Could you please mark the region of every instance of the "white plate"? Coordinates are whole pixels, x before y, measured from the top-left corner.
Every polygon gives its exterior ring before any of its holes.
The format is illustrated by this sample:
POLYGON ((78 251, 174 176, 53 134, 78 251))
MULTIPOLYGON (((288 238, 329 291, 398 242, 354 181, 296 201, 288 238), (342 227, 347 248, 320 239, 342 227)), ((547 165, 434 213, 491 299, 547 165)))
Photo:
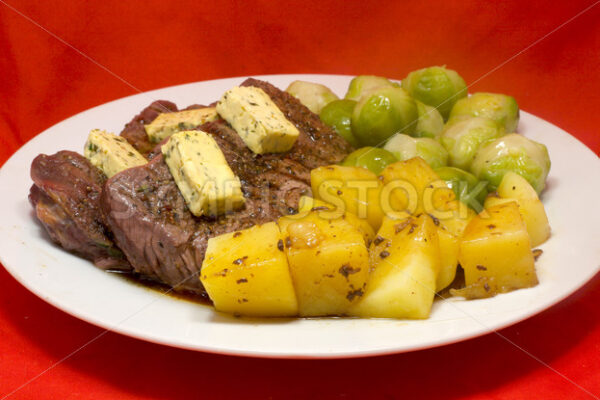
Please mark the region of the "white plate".
MULTIPOLYGON (((89 262, 70 254, 51 243, 43 229, 35 220, 27 198, 30 185, 29 170, 32 159, 39 153, 51 154, 63 148, 81 152, 90 128, 101 128, 117 132, 140 110, 156 99, 168 99, 182 106, 194 103, 211 103, 226 90, 242 82, 244 78, 230 78, 171 87, 128 97, 99 106, 74 116, 48 129, 23 146, 0 170, 0 238, 0 260, 11 274, 33 293, 71 315, 110 330, 145 340, 183 348, 219 353, 268 357, 317 358, 351 357, 403 352, 437 346, 467 339, 502 328, 529 317, 564 299, 593 277, 600 268, 600 215, 596 207, 600 192, 600 161, 588 148, 562 130, 526 112, 522 112, 519 131, 528 137, 546 144, 551 156, 552 168, 543 197, 553 231, 551 239, 541 247, 545 251, 537 264, 540 284, 534 288, 517 291, 490 299, 467 302, 459 299, 436 301, 429 320, 407 321, 376 319, 285 319, 261 320, 239 319, 216 313, 209 307, 167 296, 97 269, 89 262)), ((283 89, 294 79, 322 82, 340 94, 344 93, 350 77, 325 75, 276 75, 259 77, 283 89)))

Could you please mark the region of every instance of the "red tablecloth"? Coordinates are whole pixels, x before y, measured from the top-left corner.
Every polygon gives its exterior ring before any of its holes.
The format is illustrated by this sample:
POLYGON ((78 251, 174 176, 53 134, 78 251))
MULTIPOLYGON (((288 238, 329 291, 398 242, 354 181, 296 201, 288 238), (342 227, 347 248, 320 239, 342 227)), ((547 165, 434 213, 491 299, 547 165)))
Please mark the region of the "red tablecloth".
MULTIPOLYGON (((376 74, 400 79, 411 69, 443 63, 459 71, 474 91, 503 91, 516 97, 521 107, 567 130, 598 154, 600 150, 600 78, 600 4, 562 25, 593 4, 593 0, 573 0, 566 2, 529 1, 400 2, 268 1, 125 1, 77 2, 0 0, 0 165, 31 137, 63 119, 98 104, 138 92, 197 80, 276 73, 376 74)), ((174 349, 108 333, 60 363, 55 364, 103 331, 61 312, 31 294, 0 268, 0 397, 16 391, 10 398, 37 399, 106 398, 446 398, 451 399, 590 398, 579 386, 600 396, 600 276, 558 306, 500 332, 523 349, 517 348, 495 334, 444 347, 400 355, 351 360, 310 361, 257 359, 212 355, 174 349)), ((598 171, 577 171, 597 178, 598 171)))

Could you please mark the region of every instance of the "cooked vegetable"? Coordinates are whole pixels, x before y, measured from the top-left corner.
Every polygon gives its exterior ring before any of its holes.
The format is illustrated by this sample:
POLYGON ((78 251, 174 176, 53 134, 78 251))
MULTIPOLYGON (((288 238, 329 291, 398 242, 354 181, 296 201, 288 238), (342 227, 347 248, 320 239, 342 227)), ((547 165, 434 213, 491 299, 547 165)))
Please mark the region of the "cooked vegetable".
POLYGON ((386 78, 377 76, 367 75, 363 75, 353 78, 350 83, 348 90, 344 98, 350 100, 359 101, 364 93, 376 88, 384 86, 394 86, 398 88, 399 84, 392 82, 386 78))
POLYGON ((289 262, 289 266, 298 300, 300 316, 315 316, 342 315, 346 313, 349 307, 361 297, 367 280, 369 268, 369 255, 363 236, 355 227, 343 218, 331 219, 324 219, 315 212, 310 212, 300 218, 281 217, 278 222, 284 235, 284 244, 289 262))
POLYGON ((490 189, 495 191, 506 172, 511 171, 523 176, 533 187, 538 194, 545 188, 545 182, 551 166, 549 155, 546 146, 518 134, 508 134, 480 148, 471 166, 471 171, 478 179, 488 181, 490 189))
POLYGON ((318 199, 333 205, 339 210, 351 213, 362 219, 367 220, 374 230, 379 229, 383 216, 380 200, 381 182, 374 173, 364 168, 332 165, 313 169, 311 173, 311 185, 313 196, 318 199))
POLYGON ((380 179, 383 184, 381 202, 385 214, 389 216, 395 212, 401 212, 405 211, 411 214, 423 212, 429 213, 448 201, 456 199, 453 193, 422 158, 416 157, 408 160, 394 163, 385 168, 380 175, 380 179))
POLYGON ((548 220, 544 207, 533 188, 524 178, 517 174, 512 172, 507 172, 504 176, 497 190, 497 193, 490 194, 485 201, 485 207, 488 208, 494 205, 510 201, 516 201, 519 206, 519 211, 524 221, 531 240, 531 246, 535 247, 545 242, 550 236, 551 229, 548 220))
POLYGON ((534 286, 538 283, 530 241, 525 225, 519 213, 519 208, 515 201, 490 207, 472 220, 467 227, 461 240, 459 254, 459 261, 465 273, 465 282, 472 298, 478 294, 482 297, 487 297, 516 289, 534 286), (478 287, 478 292, 472 293, 478 287))
POLYGON ((412 97, 428 105, 436 108, 445 119, 447 119, 451 110, 456 102, 461 98, 467 96, 467 90, 465 82, 456 71, 438 66, 434 66, 410 72, 407 77, 402 80, 402 86, 412 97))
POLYGON ((399 160, 390 152, 384 149, 373 147, 363 147, 351 153, 343 160, 342 165, 349 166, 362 167, 368 169, 377 175, 388 165, 399 160))
POLYGON ((385 144, 384 149, 392 153, 398 160, 403 161, 416 157, 420 157, 426 161, 432 168, 437 168, 447 165, 448 153, 444 147, 436 140, 429 138, 414 138, 404 134, 396 134, 385 144))
POLYGON ((335 100, 324 106, 320 113, 320 118, 324 123, 333 127, 337 133, 349 142, 353 146, 358 148, 359 144, 352 132, 351 123, 352 114, 357 102, 352 100, 335 100))
POLYGON ((383 212, 389 216, 400 214, 404 211, 410 214, 427 213, 433 217, 451 233, 455 236, 460 237, 470 220, 475 216, 474 212, 463 203, 457 200, 455 194, 421 158, 417 157, 409 160, 392 164, 382 171, 380 178, 383 184, 381 191, 381 201, 383 212))
MULTIPOLYGON (((341 212, 337 210, 334 205, 325 202, 308 196, 302 196, 299 200, 299 213, 296 215, 300 216, 311 211, 316 212, 319 217, 326 219, 343 218, 349 223, 364 236, 365 244, 370 244, 375 235, 375 232, 367 220, 358 218, 357 216, 349 212, 341 212)), ((288 218, 294 218, 292 215, 288 218)))
POLYGON ((291 83, 286 90, 286 92, 299 99, 300 102, 307 107, 314 113, 319 114, 323 107, 335 100, 340 98, 327 87, 321 84, 296 80, 291 83))
POLYGON ((504 135, 504 128, 491 119, 482 117, 473 117, 448 125, 444 130, 439 140, 448 152, 449 156, 449 165, 468 170, 479 148, 484 144, 504 135))
POLYGON ((412 136, 417 137, 422 137, 437 138, 442 133, 444 126, 444 119, 437 109, 431 106, 425 104, 419 101, 416 101, 418 115, 418 119, 415 130, 412 136))
POLYGON ((459 238, 448 230, 442 222, 437 226, 440 260, 440 269, 436 279, 436 293, 447 287, 454 281, 458 264, 459 238))
POLYGON ((465 117, 484 117, 489 118, 497 122, 508 133, 515 132, 519 121, 519 108, 516 100, 512 97, 504 94, 486 93, 480 92, 459 100, 455 104, 450 113, 450 119, 465 117))
POLYGON ((298 314, 298 304, 288 265, 288 261, 283 248, 284 237, 276 223, 271 222, 263 225, 258 225, 242 231, 228 233, 209 239, 206 253, 202 266, 200 279, 217 310, 240 315, 255 316, 294 316, 298 314))
POLYGON ((443 167, 435 169, 436 174, 452 189, 459 200, 474 209, 475 211, 480 212, 483 208, 482 206, 488 193, 486 189, 488 183, 484 182, 481 182, 473 175, 461 169, 453 167, 443 167))
POLYGON ((437 276, 440 269, 440 260, 438 238, 434 222, 429 216, 422 214, 418 217, 410 217, 404 220, 397 220, 386 217, 370 249, 370 259, 372 270, 362 299, 350 310, 350 314, 365 317, 406 318, 428 318, 435 294, 437 276))
POLYGON ((383 143, 394 134, 400 132, 411 134, 415 132, 418 113, 415 101, 402 89, 398 87, 386 86, 373 89, 365 93, 354 109, 352 116, 352 131, 356 139, 363 145, 377 146, 383 143))

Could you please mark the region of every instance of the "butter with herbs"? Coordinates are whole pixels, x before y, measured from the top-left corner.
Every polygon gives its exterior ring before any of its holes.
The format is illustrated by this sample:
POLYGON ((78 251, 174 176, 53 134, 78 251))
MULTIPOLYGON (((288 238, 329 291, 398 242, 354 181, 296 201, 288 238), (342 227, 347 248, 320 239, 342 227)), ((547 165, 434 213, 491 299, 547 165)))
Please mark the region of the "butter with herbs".
POLYGON ((218 114, 230 124, 249 148, 257 154, 285 152, 291 149, 298 137, 299 131, 284 115, 271 99, 262 89, 254 87, 234 87, 222 96, 216 107, 218 114))
POLYGON ((242 192, 239 178, 233 173, 216 141, 208 133, 198 130, 176 132, 161 148, 164 159, 190 211, 197 216, 207 215, 214 216, 235 210, 244 205, 245 199, 242 192))

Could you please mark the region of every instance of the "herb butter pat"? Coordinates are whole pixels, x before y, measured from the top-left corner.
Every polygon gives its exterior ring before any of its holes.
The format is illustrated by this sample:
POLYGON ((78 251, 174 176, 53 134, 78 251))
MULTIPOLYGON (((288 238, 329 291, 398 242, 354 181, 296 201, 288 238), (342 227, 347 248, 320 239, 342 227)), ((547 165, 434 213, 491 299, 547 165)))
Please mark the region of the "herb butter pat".
POLYGON ((207 122, 216 120, 218 117, 215 107, 205 107, 207 108, 194 109, 168 113, 160 113, 149 125, 143 125, 151 142, 157 143, 177 132, 185 130, 193 129, 207 122))
POLYGON ((194 130, 190 131, 182 131, 172 135, 168 142, 161 147, 164 158, 176 183, 190 210, 195 216, 209 215, 213 216, 235 210, 243 205, 245 200, 242 193, 240 180, 232 171, 216 141, 208 134, 202 131, 194 130))
POLYGON ((254 87, 234 87, 223 95, 216 107, 217 112, 234 128, 245 143, 254 153, 258 154, 284 152, 290 150, 298 137, 299 131, 284 115, 271 99, 262 89, 254 87))
POLYGON ((118 173, 124 170, 146 164, 147 160, 132 146, 122 137, 116 135, 99 129, 95 129, 90 132, 84 150, 84 156, 95 166, 104 172, 105 175, 109 178, 118 173))

